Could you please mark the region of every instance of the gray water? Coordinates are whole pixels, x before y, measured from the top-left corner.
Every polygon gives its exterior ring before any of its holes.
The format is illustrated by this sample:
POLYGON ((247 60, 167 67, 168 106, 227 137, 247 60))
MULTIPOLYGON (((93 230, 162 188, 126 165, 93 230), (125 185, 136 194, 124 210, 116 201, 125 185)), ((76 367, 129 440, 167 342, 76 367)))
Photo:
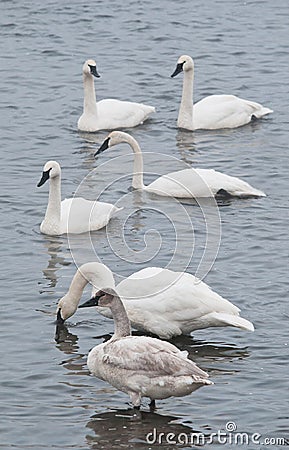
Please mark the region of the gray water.
MULTIPOLYGON (((234 422, 240 432, 261 434, 260 443, 267 437, 288 437, 288 194, 288 4, 286 0, 268 1, 161 1, 60 2, 1 1, 0 55, 1 129, 1 296, 1 449, 49 449, 190 448, 184 438, 194 431, 209 436, 234 422), (174 339, 176 346, 186 350, 198 365, 209 372, 215 386, 202 388, 188 397, 159 401, 157 411, 150 414, 146 400, 139 415, 132 412, 126 395, 88 374, 85 357, 91 347, 103 341, 99 336, 113 332, 113 324, 90 310, 81 310, 69 320, 58 343, 54 339, 54 313, 58 299, 64 295, 79 263, 97 259, 108 265, 119 278, 147 266, 167 266, 176 270, 197 271, 213 289, 242 309, 242 315, 253 322, 256 328, 254 333, 229 328, 201 330, 190 337, 174 339), (193 202, 176 203, 130 192, 131 155, 125 145, 111 149, 96 160, 93 155, 107 134, 103 132, 92 135, 77 132, 76 123, 82 111, 83 95, 81 69, 86 58, 95 58, 101 78, 95 81, 98 99, 112 97, 153 104, 158 111, 147 123, 130 131, 145 152, 146 183, 158 175, 189 165, 215 169, 243 178, 267 194, 267 198, 219 202, 219 210, 209 204, 208 211, 220 212, 221 243, 216 253, 218 226, 205 264, 200 267, 206 240, 205 220, 201 209, 193 202), (62 197, 71 196, 81 188, 91 198, 105 187, 101 198, 107 201, 121 200, 128 210, 110 223, 108 238, 105 230, 70 238, 42 236, 38 229, 46 209, 48 186, 36 188, 45 162, 51 159, 59 161, 62 167, 62 197), (235 130, 186 132, 177 129, 176 122, 183 76, 171 79, 178 57, 186 52, 195 58, 195 101, 213 93, 229 93, 260 102, 275 112, 263 120, 235 130), (148 443, 145 436, 154 430, 183 437, 179 443, 148 443), (120 238, 122 226, 126 245, 120 238)), ((216 440, 208 447, 223 448, 216 440)), ((216 215, 212 220, 213 228, 218 223, 216 215)), ((282 448, 271 441, 270 448, 282 448)), ((246 448, 260 448, 252 442, 246 448)), ((91 294, 87 288, 83 300, 91 294)))

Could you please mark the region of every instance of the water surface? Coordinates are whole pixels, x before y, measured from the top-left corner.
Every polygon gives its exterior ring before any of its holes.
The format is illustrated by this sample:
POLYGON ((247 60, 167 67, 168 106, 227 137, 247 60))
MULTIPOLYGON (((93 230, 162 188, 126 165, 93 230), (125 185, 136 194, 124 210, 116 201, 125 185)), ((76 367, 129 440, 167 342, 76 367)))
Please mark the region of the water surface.
MULTIPOLYGON (((2 349, 1 384, 1 449, 61 449, 188 448, 187 444, 147 444, 145 438, 155 428, 164 433, 187 434, 196 431, 207 434, 225 429, 226 423, 235 422, 238 431, 277 437, 288 435, 288 82, 288 5, 285 0, 252 2, 210 1, 152 1, 70 2, 66 4, 50 0, 46 2, 1 2, 0 58, 2 191, 1 198, 2 349), (103 339, 96 337, 113 331, 113 323, 89 311, 79 311, 67 324, 59 344, 54 341, 54 311, 58 300, 67 290, 77 265, 97 257, 121 277, 148 265, 165 266, 194 273, 198 267, 204 250, 206 233, 202 211, 193 201, 182 205, 130 192, 131 157, 126 146, 115 147, 96 160, 93 156, 107 132, 90 135, 76 132, 76 122, 82 111, 83 98, 81 68, 87 58, 95 58, 101 78, 96 80, 98 98, 116 97, 155 105, 157 112, 146 124, 130 131, 145 151, 145 181, 150 183, 156 176, 188 165, 219 170, 243 178, 267 194, 267 198, 219 202, 222 237, 219 250, 205 281, 216 291, 240 307, 243 315, 255 324, 255 334, 234 329, 204 330, 174 341, 181 349, 186 349, 199 366, 208 371, 215 384, 184 398, 163 400, 152 415, 144 401, 142 413, 136 415, 130 410, 127 396, 87 374, 86 359, 87 351, 103 339), (51 159, 58 160, 63 169, 62 197, 74 195, 85 178, 84 191, 90 199, 112 176, 116 182, 101 194, 106 201, 124 200, 130 215, 124 227, 124 235, 131 254, 126 253, 119 236, 123 216, 111 222, 109 243, 104 229, 92 235, 91 244, 87 236, 51 237, 41 235, 38 229, 46 208, 48 187, 36 188, 45 162, 51 159), (185 52, 195 58, 195 101, 211 93, 231 93, 260 102, 274 110, 274 115, 236 130, 186 132, 175 128, 183 77, 170 78, 179 56, 185 52), (135 261, 136 253, 145 248, 144 234, 148 237, 146 260, 135 261), (158 230, 162 239, 160 248, 155 246, 156 236, 148 235, 148 230, 158 230), (94 177, 86 178, 97 167, 94 177)), ((91 294, 88 288, 83 298, 91 294)), ((215 442, 215 448, 225 447, 215 442)))

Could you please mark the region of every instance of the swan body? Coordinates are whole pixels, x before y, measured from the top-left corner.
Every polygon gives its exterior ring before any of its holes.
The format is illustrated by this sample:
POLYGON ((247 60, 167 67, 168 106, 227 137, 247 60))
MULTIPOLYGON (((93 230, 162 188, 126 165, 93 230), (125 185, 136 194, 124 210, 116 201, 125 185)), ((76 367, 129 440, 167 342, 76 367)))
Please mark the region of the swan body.
POLYGON ((128 143, 131 147, 134 153, 134 165, 132 186, 136 189, 142 189, 161 196, 171 196, 179 198, 194 198, 209 197, 219 195, 224 195, 240 197, 264 197, 265 193, 253 187, 246 182, 236 177, 233 177, 211 169, 205 169, 191 168, 169 173, 158 178, 146 187, 143 182, 143 162, 141 149, 136 140, 129 134, 119 131, 112 131, 95 154, 97 155, 106 149, 122 142, 128 143))
POLYGON ((96 69, 96 64, 94 60, 87 60, 83 66, 84 100, 83 114, 81 116, 78 121, 78 129, 82 131, 93 132, 100 130, 107 130, 121 128, 127 128, 134 127, 144 122, 151 114, 155 112, 155 108, 151 106, 140 103, 116 100, 117 99, 106 99, 96 102, 94 83, 93 77, 100 77, 96 69))
POLYGON ((153 193, 164 196, 173 196, 179 198, 189 198, 193 197, 198 198, 221 195, 226 195, 238 197, 261 197, 266 195, 263 192, 250 186, 248 183, 238 178, 224 174, 213 169, 188 168, 183 170, 170 173, 159 178, 146 187, 146 190, 153 193))
POLYGON ((183 88, 180 108, 177 123, 178 127, 190 130, 207 129, 236 128, 249 123, 254 118, 258 119, 274 111, 258 103, 242 99, 233 95, 213 95, 206 97, 193 105, 193 90, 194 68, 194 63, 191 57, 187 55, 182 55, 178 60, 176 69, 171 76, 173 77, 182 72, 184 72, 183 88))
MULTIPOLYGON (((119 283, 115 289, 121 298, 126 310, 132 327, 140 331, 156 335, 165 340, 183 334, 188 334, 195 330, 211 327, 220 327, 231 326, 250 331, 254 330, 253 324, 247 320, 239 316, 240 309, 213 291, 209 286, 191 274, 153 267, 148 267, 133 274, 119 283)), ((109 268, 103 264, 95 262, 91 262, 82 265, 77 271, 73 279, 68 292, 59 302, 57 308, 58 320, 63 321, 72 316, 77 310, 81 296, 85 286, 89 282, 93 285, 92 298, 83 305, 88 306, 96 306, 94 299, 94 293, 105 286, 115 288, 115 283, 113 275, 109 268)), ((112 318, 110 309, 97 306, 97 311, 106 317, 112 318)))
POLYGON ((187 352, 180 351, 177 347, 169 343, 155 338, 143 336, 131 336, 129 321, 124 307, 119 297, 113 289, 106 288, 105 292, 101 291, 97 293, 95 298, 100 306, 110 308, 115 324, 115 332, 110 340, 94 347, 88 354, 87 363, 90 372, 95 376, 109 383, 119 390, 128 394, 134 407, 139 409, 142 397, 150 397, 153 406, 156 399, 163 399, 174 396, 178 397, 187 395, 204 385, 214 384, 208 378, 208 374, 202 370, 192 361, 187 358, 187 352))
POLYGON ((55 161, 49 161, 44 165, 42 177, 37 186, 40 187, 48 180, 50 181, 49 199, 45 217, 40 226, 40 231, 45 234, 52 235, 59 235, 67 233, 72 233, 77 234, 100 229, 108 223, 112 215, 119 211, 120 209, 111 204, 97 201, 90 201, 80 197, 66 199, 61 202, 61 169, 59 164, 55 161))

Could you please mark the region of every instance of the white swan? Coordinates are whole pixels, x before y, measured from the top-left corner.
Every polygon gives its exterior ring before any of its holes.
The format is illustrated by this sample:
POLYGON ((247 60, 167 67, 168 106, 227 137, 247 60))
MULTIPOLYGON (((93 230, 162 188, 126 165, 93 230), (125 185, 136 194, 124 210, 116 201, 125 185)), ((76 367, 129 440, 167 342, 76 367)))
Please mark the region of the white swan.
POLYGON ((118 100, 114 99, 106 99, 96 102, 94 83, 93 77, 99 77, 94 60, 87 60, 83 66, 84 100, 83 113, 78 121, 78 129, 82 131, 93 132, 100 130, 107 130, 121 128, 127 128, 134 127, 144 122, 149 116, 151 114, 155 112, 155 108, 144 104, 118 100))
POLYGON ((219 195, 224 195, 240 197, 261 197, 266 195, 263 192, 254 188, 246 182, 236 177, 229 176, 211 169, 205 169, 191 168, 169 173, 158 178, 146 187, 143 182, 143 160, 141 150, 136 140, 129 134, 119 131, 112 131, 95 154, 95 156, 99 154, 108 148, 123 142, 130 145, 134 153, 134 162, 132 186, 136 189, 142 189, 163 196, 171 196, 181 198, 193 198, 209 197, 219 195))
MULTIPOLYGON (((125 306, 132 327, 143 332, 148 332, 168 340, 176 335, 187 334, 195 330, 211 327, 222 327, 231 326, 250 331, 254 330, 253 324, 247 320, 239 316, 239 308, 217 294, 206 284, 191 274, 153 267, 140 270, 119 283, 116 288, 125 306)), ((93 287, 91 300, 78 307, 95 306, 94 293, 105 286, 115 288, 115 283, 113 275, 109 268, 102 263, 91 262, 82 265, 77 271, 67 292, 57 305, 57 323, 62 323, 76 312, 83 291, 87 283, 91 283, 93 287)), ((97 307, 97 311, 106 317, 112 317, 109 309, 97 307)))
POLYGON ((174 77, 181 72, 184 71, 183 87, 181 103, 177 123, 178 127, 190 130, 207 129, 235 128, 247 124, 254 118, 260 118, 267 114, 272 113, 273 111, 255 102, 245 100, 232 95, 211 95, 205 98, 193 105, 193 90, 194 68, 194 63, 191 57, 187 55, 183 55, 178 59, 177 66, 171 77, 174 77))
POLYGON ((188 395, 200 387, 213 384, 208 378, 208 374, 202 370, 192 361, 188 359, 188 353, 180 350, 172 344, 155 338, 143 336, 131 336, 130 325, 125 309, 120 299, 113 289, 106 287, 105 292, 99 291, 95 298, 99 306, 110 308, 114 320, 115 328, 114 334, 110 340, 94 347, 88 354, 87 365, 91 373, 102 380, 106 381, 119 390, 128 394, 134 408, 139 409, 142 397, 147 397, 151 399, 150 407, 155 408, 155 399, 163 399, 171 397, 179 397, 188 395))
POLYGON ((80 197, 72 198, 61 201, 61 169, 59 164, 55 161, 49 161, 44 165, 42 177, 37 186, 40 187, 48 180, 50 180, 49 197, 46 213, 40 227, 40 231, 45 234, 52 235, 59 235, 67 233, 83 233, 89 231, 97 230, 105 226, 109 221, 112 215, 121 209, 111 204, 97 201, 90 201, 80 197))

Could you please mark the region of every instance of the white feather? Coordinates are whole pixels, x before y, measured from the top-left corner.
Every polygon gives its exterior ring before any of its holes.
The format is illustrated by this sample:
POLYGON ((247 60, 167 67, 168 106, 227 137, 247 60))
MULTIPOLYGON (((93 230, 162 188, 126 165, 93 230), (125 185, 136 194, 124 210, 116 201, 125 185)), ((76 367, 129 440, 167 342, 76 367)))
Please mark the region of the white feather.
POLYGON ((96 64, 94 60, 87 60, 83 66, 84 100, 84 105, 83 112, 78 121, 78 129, 82 131, 93 132, 100 130, 105 130, 134 127, 144 122, 151 114, 155 112, 155 108, 151 106, 140 103, 126 101, 122 101, 114 99, 106 99, 96 102, 93 74, 92 76, 90 67, 96 67, 96 64))
MULTIPOLYGON (((140 270, 118 284, 116 290, 123 302, 132 327, 140 331, 152 333, 162 338, 167 339, 183 334, 188 334, 195 330, 211 327, 220 327, 231 326, 252 331, 254 330, 253 324, 239 316, 240 309, 212 290, 208 285, 189 273, 176 272, 166 269, 151 267, 140 270)), ((57 310, 61 309, 61 315, 64 320, 71 316, 76 312, 84 287, 89 281, 93 286, 93 296, 96 291, 109 287, 116 287, 113 275, 109 268, 102 263, 92 262, 80 266, 73 279, 68 292, 59 302, 57 310)), ((96 310, 106 317, 112 318, 110 309, 97 306, 96 310)), ((183 357, 188 356, 184 352, 183 357)))
POLYGON ((243 197, 264 197, 265 193, 253 187, 248 183, 238 178, 210 169, 191 168, 169 173, 158 178, 148 185, 144 185, 143 180, 143 161, 141 148, 136 140, 130 134, 119 131, 113 131, 108 136, 104 142, 108 142, 108 148, 123 142, 129 144, 134 154, 134 161, 132 187, 136 189, 142 189, 156 194, 162 196, 171 196, 179 198, 208 198, 214 196, 223 191, 230 196, 243 197))
MULTIPOLYGON (((213 95, 206 97, 193 105, 193 90, 194 68, 194 63, 191 57, 187 55, 182 55, 178 60, 178 65, 181 65, 184 73, 182 96, 177 123, 178 127, 190 130, 205 129, 211 129, 234 128, 244 125, 250 122, 254 116, 258 119, 274 111, 258 103, 242 99, 233 95, 213 95)), ((180 72, 175 72, 173 76, 180 72)))
POLYGON ((106 226, 112 216, 121 209, 111 204, 97 201, 90 201, 80 197, 71 198, 61 201, 61 169, 59 164, 55 161, 49 161, 44 165, 43 173, 49 173, 50 188, 49 189, 49 198, 45 217, 40 226, 40 231, 45 234, 52 235, 59 235, 69 233, 83 233, 88 231, 92 231, 100 229, 106 226))

